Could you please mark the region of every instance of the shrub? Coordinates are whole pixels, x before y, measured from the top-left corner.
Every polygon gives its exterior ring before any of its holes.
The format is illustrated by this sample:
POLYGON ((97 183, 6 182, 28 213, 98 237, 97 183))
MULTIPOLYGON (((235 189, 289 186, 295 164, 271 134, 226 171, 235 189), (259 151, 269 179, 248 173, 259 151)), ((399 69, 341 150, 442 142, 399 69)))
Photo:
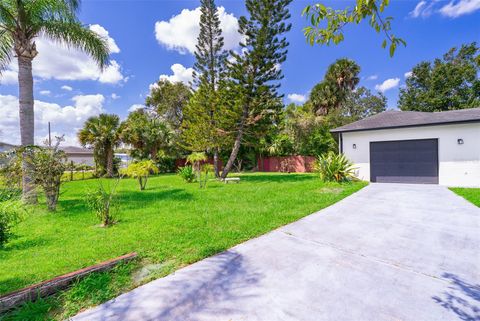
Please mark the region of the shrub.
POLYGON ((142 161, 130 164, 124 172, 128 176, 134 178, 138 180, 140 186, 140 190, 144 190, 146 186, 150 174, 155 174, 159 172, 159 170, 155 164, 151 159, 142 161))
POLYGON ((24 206, 20 199, 19 193, 12 193, 12 191, 0 191, 0 248, 3 248, 6 243, 8 242, 12 235, 11 229, 22 220, 26 211, 24 206))
POLYGON ((95 190, 89 192, 86 196, 87 206, 94 212, 97 217, 101 222, 101 227, 107 227, 116 223, 114 212, 115 212, 117 206, 116 189, 121 179, 117 178, 114 182, 113 187, 109 185, 108 189, 100 182, 98 186, 95 190))
POLYGON ((355 178, 355 169, 350 161, 342 154, 337 154, 331 151, 318 157, 314 165, 314 169, 320 176, 323 181, 334 181, 339 182, 350 181, 355 178))
POLYGON ((60 187, 62 182, 61 178, 67 167, 66 163, 67 159, 65 152, 59 149, 59 145, 63 141, 63 137, 57 137, 57 142, 54 146, 38 147, 32 147, 32 152, 26 154, 27 160, 32 166, 28 167, 29 173, 36 185, 41 187, 45 193, 47 205, 49 211, 55 211, 60 193, 60 187))
POLYGON ((188 165, 189 166, 181 167, 177 170, 177 174, 185 181, 188 183, 191 183, 195 181, 195 174, 193 170, 192 166, 188 165))

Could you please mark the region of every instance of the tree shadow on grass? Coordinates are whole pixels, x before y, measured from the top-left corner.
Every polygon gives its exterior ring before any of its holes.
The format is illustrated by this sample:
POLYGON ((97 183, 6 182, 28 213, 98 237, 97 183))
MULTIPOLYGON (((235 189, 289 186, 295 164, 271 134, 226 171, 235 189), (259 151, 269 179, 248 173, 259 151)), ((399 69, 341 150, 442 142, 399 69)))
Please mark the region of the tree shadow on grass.
MULTIPOLYGON (((267 182, 280 183, 297 182, 313 180, 317 179, 313 175, 297 174, 292 173, 290 174, 273 174, 267 173, 269 174, 264 175, 244 174, 240 176, 241 181, 254 182, 267 182)), ((235 174, 231 175, 235 177, 235 174)))
POLYGON ((182 189, 170 189, 159 191, 149 191, 148 189, 144 191, 124 191, 118 194, 119 198, 120 205, 122 209, 133 209, 142 207, 146 205, 150 206, 155 203, 160 202, 167 200, 174 201, 178 201, 182 202, 194 200, 193 194, 189 193, 182 189))
POLYGON ((456 275, 451 273, 444 273, 442 277, 450 281, 450 285, 447 291, 443 292, 440 296, 436 296, 432 297, 433 300, 444 308, 456 314, 460 320, 469 321, 480 321, 480 284, 472 284, 467 282, 456 275))
POLYGON ((234 251, 227 251, 193 265, 168 277, 150 283, 84 314, 77 320, 120 320, 134 317, 140 320, 168 320, 173 321, 196 320, 201 316, 208 319, 208 315, 225 316, 225 320, 229 320, 232 315, 241 314, 242 301, 252 299, 255 295, 255 285, 261 280, 261 275, 251 269, 242 255, 234 251))

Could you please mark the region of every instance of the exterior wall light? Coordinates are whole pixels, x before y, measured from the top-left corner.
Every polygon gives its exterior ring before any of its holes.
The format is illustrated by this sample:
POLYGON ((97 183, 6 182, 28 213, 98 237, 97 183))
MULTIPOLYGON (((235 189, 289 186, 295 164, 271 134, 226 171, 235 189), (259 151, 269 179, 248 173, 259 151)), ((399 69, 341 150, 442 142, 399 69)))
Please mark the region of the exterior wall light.
POLYGON ((457 138, 457 142, 459 145, 463 145, 464 143, 463 139, 459 138, 458 140, 457 138))
MULTIPOLYGON (((353 149, 355 149, 357 148, 356 144, 353 144, 352 148, 353 146, 353 149)), ((462 142, 463 144, 463 141, 462 142)))

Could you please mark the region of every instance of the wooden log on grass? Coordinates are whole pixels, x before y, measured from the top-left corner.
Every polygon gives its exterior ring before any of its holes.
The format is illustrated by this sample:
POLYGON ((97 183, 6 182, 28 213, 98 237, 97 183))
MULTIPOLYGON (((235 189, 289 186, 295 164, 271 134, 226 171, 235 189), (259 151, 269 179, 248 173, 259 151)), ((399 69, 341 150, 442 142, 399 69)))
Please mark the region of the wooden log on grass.
POLYGON ((39 283, 30 286, 7 294, 0 297, 0 313, 2 313, 28 301, 33 301, 39 298, 42 298, 56 293, 69 287, 74 282, 85 277, 94 272, 100 272, 108 270, 114 267, 120 263, 124 263, 132 260, 137 257, 137 253, 131 253, 126 255, 121 256, 114 259, 108 260, 99 264, 88 267, 39 283))

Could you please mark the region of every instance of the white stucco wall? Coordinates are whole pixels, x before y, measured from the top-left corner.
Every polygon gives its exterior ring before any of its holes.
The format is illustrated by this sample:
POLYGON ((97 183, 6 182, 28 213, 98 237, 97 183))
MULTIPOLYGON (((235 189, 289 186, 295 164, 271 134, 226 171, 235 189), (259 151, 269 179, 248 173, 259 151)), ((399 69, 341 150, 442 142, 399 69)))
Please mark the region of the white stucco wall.
POLYGON ((343 133, 343 151, 348 158, 356 164, 358 177, 363 180, 370 180, 370 142, 402 140, 423 139, 438 139, 439 165, 439 184, 448 186, 471 187, 480 187, 480 123, 466 123, 460 124, 403 128, 352 132, 343 133), (457 140, 461 138, 465 143, 462 145, 458 145, 457 140), (353 149, 353 144, 356 144, 356 149, 353 149))

